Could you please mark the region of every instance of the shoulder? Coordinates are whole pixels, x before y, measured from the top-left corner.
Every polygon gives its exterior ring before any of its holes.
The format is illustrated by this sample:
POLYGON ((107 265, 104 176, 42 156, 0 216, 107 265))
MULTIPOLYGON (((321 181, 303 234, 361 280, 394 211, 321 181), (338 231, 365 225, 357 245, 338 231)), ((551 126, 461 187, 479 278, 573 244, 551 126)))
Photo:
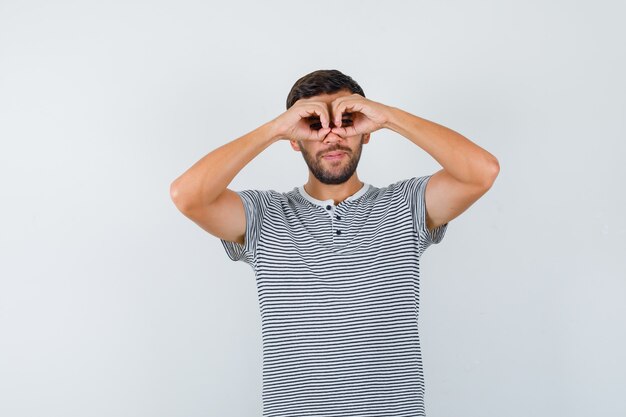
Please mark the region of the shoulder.
POLYGON ((402 179, 394 182, 384 187, 378 189, 380 193, 385 194, 395 194, 405 196, 413 195, 418 190, 428 181, 430 175, 425 175, 421 176, 418 176, 402 179))
POLYGON ((404 179, 398 181, 393 184, 394 185, 398 188, 412 188, 417 187, 421 185, 429 179, 430 175, 425 175, 421 176, 416 176, 404 179))
POLYGON ((237 192, 241 198, 245 205, 256 211, 269 212, 278 212, 285 211, 291 205, 289 201, 293 199, 292 192, 280 192, 273 189, 246 189, 237 192))
POLYGON ((275 190, 271 189, 244 189, 246 190, 235 191, 239 194, 256 200, 273 201, 285 199, 285 193, 279 192, 275 190))

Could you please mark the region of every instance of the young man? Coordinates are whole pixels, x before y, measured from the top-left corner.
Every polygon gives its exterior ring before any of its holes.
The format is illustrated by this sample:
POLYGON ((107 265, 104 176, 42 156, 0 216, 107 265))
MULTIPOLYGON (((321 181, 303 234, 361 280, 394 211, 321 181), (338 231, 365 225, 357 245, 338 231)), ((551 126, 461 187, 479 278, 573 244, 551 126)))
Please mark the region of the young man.
POLYGON ((262 319, 263 349, 263 417, 344 416, 424 416, 424 380, 418 329, 419 301, 419 260, 427 246, 441 242, 450 220, 456 218, 490 189, 500 169, 496 157, 452 130, 409 113, 365 98, 362 88, 350 77, 336 70, 318 70, 298 79, 288 96, 286 112, 249 133, 210 152, 171 184, 171 197, 183 214, 220 239, 230 259, 247 262, 255 272, 262 319), (425 150, 444 167, 434 174, 401 180, 380 189, 359 179, 356 172, 363 145, 369 142, 371 133, 382 128, 392 129, 425 150), (289 140, 294 150, 301 152, 309 169, 308 183, 283 193, 272 190, 233 191, 226 188, 240 170, 267 147, 280 140, 289 140))

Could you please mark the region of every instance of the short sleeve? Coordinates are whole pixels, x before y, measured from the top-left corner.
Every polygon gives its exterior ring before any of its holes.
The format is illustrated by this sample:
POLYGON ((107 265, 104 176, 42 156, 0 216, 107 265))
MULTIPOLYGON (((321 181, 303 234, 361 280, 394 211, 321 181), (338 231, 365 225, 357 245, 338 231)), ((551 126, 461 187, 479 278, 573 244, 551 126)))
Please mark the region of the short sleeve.
POLYGON ((242 201, 245 215, 246 225, 244 241, 243 245, 236 242, 220 239, 229 258, 234 261, 242 261, 253 266, 256 256, 256 249, 258 240, 260 236, 264 214, 267 210, 271 196, 271 191, 251 190, 236 191, 242 201))
POLYGON ((415 177, 406 180, 407 190, 407 196, 412 214, 415 229, 418 233, 419 239, 423 241, 426 246, 440 243, 444 236, 449 223, 442 224, 431 231, 427 228, 426 221, 426 204, 425 193, 427 184, 432 175, 427 176, 415 177))

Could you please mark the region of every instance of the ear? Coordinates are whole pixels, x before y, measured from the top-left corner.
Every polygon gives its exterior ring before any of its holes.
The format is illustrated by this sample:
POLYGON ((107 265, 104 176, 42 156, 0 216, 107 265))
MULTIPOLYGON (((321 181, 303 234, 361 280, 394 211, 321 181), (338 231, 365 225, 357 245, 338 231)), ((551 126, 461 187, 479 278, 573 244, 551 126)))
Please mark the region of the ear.
POLYGON ((294 151, 300 151, 300 148, 296 140, 290 140, 290 144, 294 151))
POLYGON ((365 133, 367 134, 363 134, 362 138, 362 142, 363 144, 367 144, 369 142, 370 138, 370 133, 365 133))

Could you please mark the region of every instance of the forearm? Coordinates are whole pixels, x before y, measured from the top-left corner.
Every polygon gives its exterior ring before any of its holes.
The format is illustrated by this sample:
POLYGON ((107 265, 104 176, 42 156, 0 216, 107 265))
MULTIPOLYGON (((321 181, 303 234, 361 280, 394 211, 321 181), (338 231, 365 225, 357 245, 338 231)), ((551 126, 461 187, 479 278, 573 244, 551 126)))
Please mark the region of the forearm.
POLYGON ((391 107, 388 120, 384 127, 388 128, 400 134, 419 146, 433 157, 451 176, 464 183, 483 184, 488 185, 493 181, 499 170, 499 164, 496 157, 453 130, 431 121, 416 116, 398 108, 391 107))
POLYGON ((172 183, 170 187, 171 198, 181 210, 209 204, 217 198, 227 187, 236 175, 252 160, 270 145, 279 139, 275 136, 272 122, 268 122, 248 133, 210 152, 192 166, 172 183))

